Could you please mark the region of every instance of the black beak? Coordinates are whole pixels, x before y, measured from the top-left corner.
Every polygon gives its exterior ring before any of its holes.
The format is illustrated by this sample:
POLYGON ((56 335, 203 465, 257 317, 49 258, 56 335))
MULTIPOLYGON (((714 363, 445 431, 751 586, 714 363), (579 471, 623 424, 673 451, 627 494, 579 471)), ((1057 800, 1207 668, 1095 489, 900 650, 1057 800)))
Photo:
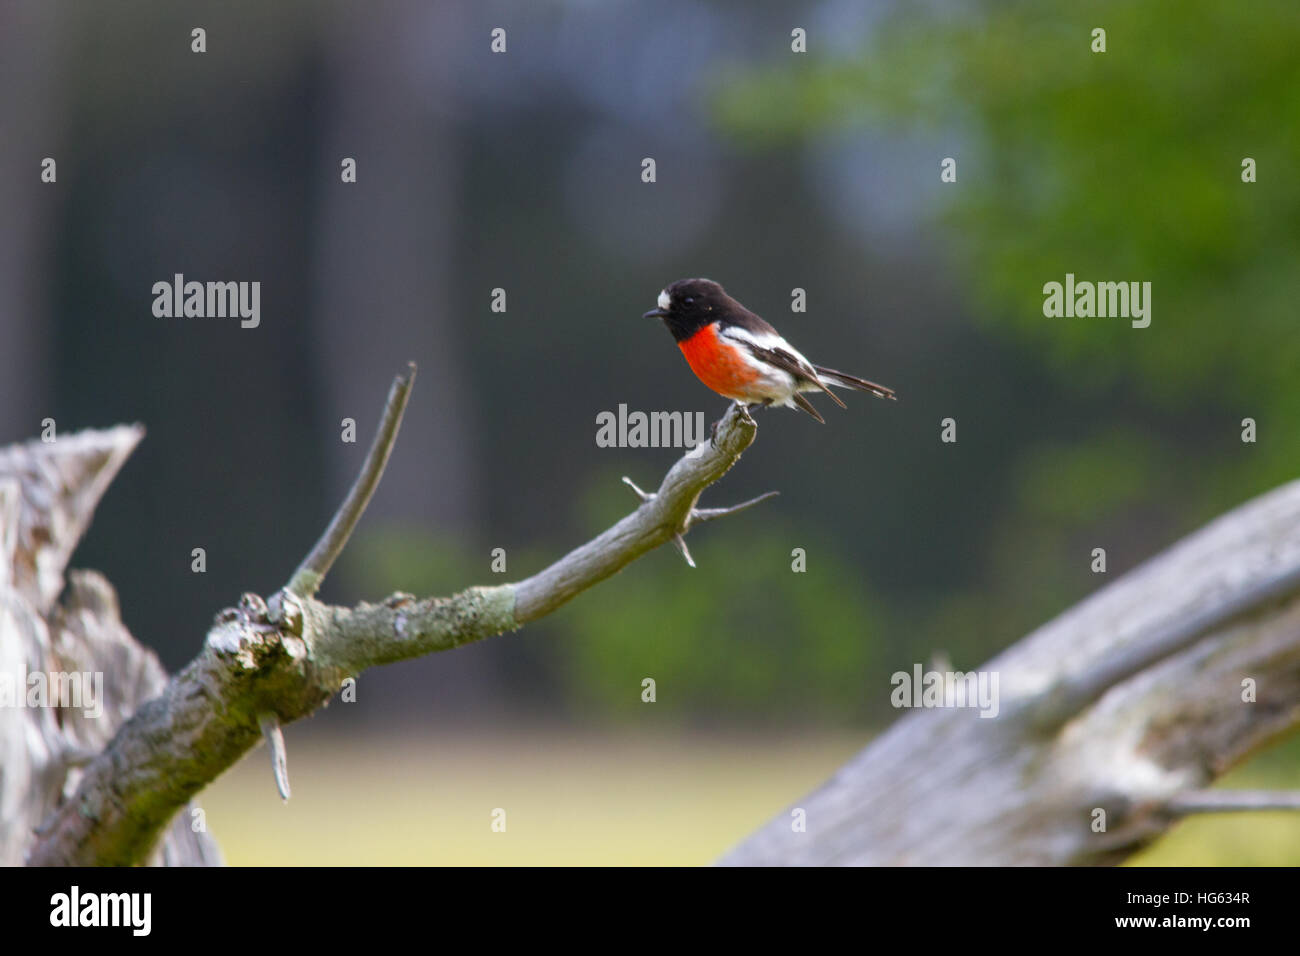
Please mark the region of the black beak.
POLYGON ((662 309, 657 308, 646 312, 641 316, 644 318, 665 318, 669 313, 662 309))

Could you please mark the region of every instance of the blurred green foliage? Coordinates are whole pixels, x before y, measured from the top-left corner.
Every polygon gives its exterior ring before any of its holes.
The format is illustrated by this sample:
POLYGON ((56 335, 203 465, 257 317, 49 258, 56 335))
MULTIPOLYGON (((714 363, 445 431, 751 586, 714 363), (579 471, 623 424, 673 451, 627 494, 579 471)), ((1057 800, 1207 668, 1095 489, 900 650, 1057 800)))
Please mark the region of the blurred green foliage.
MULTIPOLYGON (((868 588, 831 542, 813 538, 782 520, 780 496, 719 522, 698 526, 686 538, 697 567, 690 569, 672 546, 665 546, 573 603, 556 620, 572 663, 566 677, 566 690, 576 699, 628 716, 643 708, 640 691, 644 677, 656 680, 656 720, 665 711, 679 719, 721 712, 747 725, 822 718, 837 722, 881 714, 869 710, 885 696, 862 684, 879 666, 878 622, 868 588), (794 548, 803 548, 805 572, 794 572, 794 548)), ((584 497, 583 536, 592 536, 625 515, 636 501, 611 469, 591 477, 584 497)), ((727 479, 705 491, 706 504, 732 502, 727 479)))
MULTIPOLYGON (((1300 181, 1293 169, 1300 147, 1300 9, 1290 0, 1227 4, 1214 0, 1150 0, 1139 5, 1107 0, 1086 5, 1028 2, 986 2, 960 16, 947 6, 928 15, 908 4, 876 34, 871 47, 852 59, 812 58, 794 68, 721 76, 714 100, 720 122, 742 142, 761 147, 853 126, 906 124, 944 133, 959 170, 941 217, 974 295, 992 325, 1018 337, 1060 375, 1061 385, 1093 396, 1119 384, 1164 409, 1181 409, 1205 394, 1232 402, 1280 438, 1300 414, 1300 338, 1295 323, 1300 291, 1300 181), (1070 272, 1080 279, 1152 281, 1154 324, 1141 332, 1115 319, 1044 319, 1042 286, 1070 272), (1244 157, 1258 163, 1258 183, 1242 183, 1244 157), (1092 29, 1106 29, 1107 52, 1092 53, 1092 29)), ((1263 441, 1249 467, 1249 489, 1230 477, 1223 490, 1234 496, 1296 475, 1300 451, 1291 441, 1263 441)))
POLYGON ((691 536, 690 547, 698 567, 691 569, 669 548, 641 567, 585 595, 561 619, 573 665, 567 688, 572 695, 628 716, 644 706, 639 695, 644 677, 656 681, 656 708, 679 718, 712 710, 749 725, 820 719, 836 722, 882 716, 878 708, 885 695, 863 682, 876 671, 880 655, 875 617, 862 583, 827 542, 805 542, 809 561, 827 565, 813 573, 791 573, 790 543, 800 536, 734 518, 731 528, 702 530, 691 536))
POLYGON ((1208 387, 1286 415, 1300 405, 1295 370, 1300 351, 1294 320, 1300 281, 1300 182, 1292 165, 1300 150, 1300 10, 1289 0, 1227 5, 1214 0, 1152 0, 1142 4, 984 3, 983 16, 928 20, 909 4, 858 60, 819 59, 810 70, 726 77, 715 100, 721 122, 747 142, 760 143, 847 125, 904 122, 950 131, 960 174, 946 218, 973 282, 998 320, 1009 323, 1068 374, 1087 361, 1088 376, 1070 376, 1072 383, 1089 390, 1125 376, 1170 402, 1208 387), (1042 285, 1068 271, 1082 277, 1152 280, 1157 316, 1150 333, 1140 337, 1118 321, 1044 321, 1042 285), (1258 184, 1245 186, 1240 175, 1245 155, 1258 161, 1258 184), (1091 29, 1106 29, 1108 52, 1091 52, 1091 29))
POLYGON ((1007 641, 1073 603, 1101 580, 1081 572, 1083 555, 1105 542, 1114 574, 1147 557, 1150 541, 1170 540, 1249 497, 1300 474, 1300 447, 1291 439, 1300 416, 1300 336, 1296 321, 1300 289, 1300 181, 1293 168, 1300 147, 1300 8, 1287 0, 1230 5, 1211 0, 1155 0, 1101 3, 984 2, 960 10, 901 5, 852 56, 795 57, 780 67, 727 69, 715 76, 712 99, 718 123, 739 143, 760 151, 881 128, 935 137, 934 180, 945 155, 958 159, 958 182, 942 187, 933 225, 948 243, 971 307, 984 326, 1021 350, 1024 362, 1044 366, 1092 423, 1068 422, 1019 448, 978 582, 906 611, 917 646, 948 647, 965 667, 976 664, 991 632, 1007 641), (1150 329, 1134 329, 1123 319, 1045 318, 1042 286, 1069 273, 1081 280, 1151 281, 1153 318, 1150 329), (1259 444, 1240 442, 1240 421, 1247 416, 1259 422, 1259 444), (1243 158, 1257 163, 1257 183, 1242 182, 1243 158), (1106 53, 1091 50, 1096 27, 1106 30, 1106 53))
MULTIPOLYGON (((528 630, 526 639, 510 647, 516 666, 536 680, 556 683, 569 707, 624 718, 643 717, 642 680, 656 680, 655 723, 699 723, 718 711, 745 725, 826 719, 836 722, 881 718, 885 692, 862 683, 881 666, 877 622, 867 588, 831 543, 794 532, 770 501, 723 523, 701 526, 688 537, 697 568, 690 569, 672 547, 665 546, 528 630), (810 573, 792 572, 794 547, 803 547, 810 573)), ((370 596, 400 589, 421 595, 448 594, 470 585, 518 581, 561 556, 507 548, 507 574, 486 574, 488 549, 477 555, 451 541, 433 541, 426 535, 392 530, 361 537, 345 558, 370 596)), ((598 533, 635 508, 635 498, 611 471, 594 476, 581 499, 580 529, 572 544, 598 533)))

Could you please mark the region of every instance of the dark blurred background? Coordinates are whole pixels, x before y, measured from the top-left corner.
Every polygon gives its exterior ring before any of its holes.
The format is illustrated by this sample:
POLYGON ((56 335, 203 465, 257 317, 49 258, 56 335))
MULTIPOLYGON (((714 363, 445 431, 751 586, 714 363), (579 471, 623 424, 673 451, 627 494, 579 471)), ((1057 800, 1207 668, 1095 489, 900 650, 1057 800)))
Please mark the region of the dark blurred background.
MULTIPOLYGON (((678 451, 596 447, 596 414, 617 408, 722 413, 656 322, 639 318, 670 280, 706 275, 771 319, 811 358, 896 387, 897 405, 851 394, 824 426, 785 410, 762 412, 758 442, 704 502, 725 505, 775 487, 781 497, 691 535, 697 570, 664 548, 523 633, 362 676, 360 697, 313 720, 314 732, 422 735, 432 728, 555 724, 577 734, 786 735, 860 742, 890 718, 888 674, 941 654, 967 669, 1219 512, 1300 473, 1297 308, 1300 205, 1300 15, 1293 0, 1057 3, 312 3, 2 2, 0 12, 0 443, 34 436, 47 415, 64 431, 139 420, 149 434, 107 496, 75 563, 104 571, 119 589, 125 622, 174 669, 193 656, 216 609, 281 586, 328 520, 365 453, 391 377, 412 359, 421 369, 403 431, 379 495, 323 597, 339 603, 520 579, 592 535, 636 504, 619 476, 653 487, 678 451), (1044 318, 1042 285, 1069 272, 1081 279, 1151 281, 1152 321, 1044 318), (261 281, 261 324, 152 316, 153 282, 186 279, 261 281), (339 441, 343 417, 357 419, 357 444, 339 441), (653 708, 639 700, 644 676, 659 683, 653 708), (1258 443, 1240 441, 1242 418, 1258 420, 1258 443), (1094 547, 1108 552, 1107 576, 1089 570, 1094 547), (508 574, 491 573, 491 549, 506 549, 508 574), (45 156, 57 159, 57 184, 39 182, 45 156), (939 442, 944 417, 957 419, 957 443, 939 442), (957 183, 939 181, 943 158, 957 159, 957 183), (343 158, 356 158, 358 182, 339 181, 343 158), (1258 162, 1258 183, 1241 182, 1242 158, 1258 162), (806 549, 807 573, 791 573, 791 549, 806 549), (207 549, 207 573, 190 572, 194 547, 207 549), (192 28, 206 29, 207 53, 191 53, 192 28), (807 290, 807 313, 790 312, 793 288, 807 290), (807 30, 808 53, 791 52, 793 28, 807 30), (1107 29, 1107 53, 1090 51, 1095 26, 1107 29), (506 29, 506 53, 490 52, 492 28, 506 29), (657 182, 641 182, 642 158, 655 158, 657 182), (507 312, 491 311, 492 289, 506 289, 507 312)), ((774 777, 754 821, 798 795, 774 777)), ((798 784, 814 784, 849 748, 808 746, 831 754, 798 784)))

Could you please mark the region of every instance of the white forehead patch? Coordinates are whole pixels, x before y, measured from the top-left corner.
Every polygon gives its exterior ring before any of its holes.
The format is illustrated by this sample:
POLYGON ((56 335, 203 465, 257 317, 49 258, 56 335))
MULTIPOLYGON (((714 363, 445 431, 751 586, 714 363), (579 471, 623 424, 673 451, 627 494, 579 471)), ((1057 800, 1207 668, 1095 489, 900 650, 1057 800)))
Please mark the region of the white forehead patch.
POLYGON ((660 309, 666 311, 670 309, 671 301, 670 297, 666 290, 664 290, 658 295, 657 304, 660 309))

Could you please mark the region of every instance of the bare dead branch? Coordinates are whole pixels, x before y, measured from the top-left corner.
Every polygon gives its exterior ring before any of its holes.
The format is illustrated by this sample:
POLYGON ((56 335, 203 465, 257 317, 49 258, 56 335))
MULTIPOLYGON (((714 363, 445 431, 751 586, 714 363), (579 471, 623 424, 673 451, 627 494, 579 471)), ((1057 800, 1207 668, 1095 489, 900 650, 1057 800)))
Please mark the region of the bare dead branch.
POLYGON ((730 507, 695 509, 692 515, 692 524, 703 523, 742 512, 772 497, 779 495, 778 491, 773 490, 746 501, 730 507))
MULTIPOLYGON (((756 425, 743 408, 733 407, 717 428, 714 442, 697 447, 674 464, 655 493, 610 529, 519 584, 472 588, 450 597, 421 599, 396 593, 381 603, 348 608, 329 606, 309 596, 333 561, 369 497, 392 444, 411 381, 399 379, 391 393, 376 441, 356 485, 324 536, 287 586, 266 601, 247 593, 236 607, 219 613, 199 655, 169 682, 161 695, 142 705, 87 767, 75 792, 51 813, 27 857, 32 865, 132 864, 145 858, 163 827, 190 798, 266 736, 274 738, 280 725, 309 715, 325 704, 345 678, 372 666, 413 658, 512 630, 543 616, 659 545, 688 532, 701 491, 724 475, 756 437, 756 425)), ((288 793, 279 753, 271 747, 281 791, 288 793)))
POLYGON ((1300 792, 1291 791, 1221 790, 1196 790, 1175 795, 1166 804, 1165 811, 1178 815, 1251 811, 1291 811, 1300 810, 1300 792))
POLYGON ((299 597, 314 597, 326 574, 341 553, 379 483, 395 442, 416 374, 416 364, 409 363, 407 372, 395 378, 389 393, 377 432, 358 477, 324 533, 293 575, 286 588, 299 597))
POLYGON ((277 717, 271 713, 264 713, 259 716, 259 724, 269 751, 275 781, 282 800, 288 801, 291 795, 287 769, 287 752, 283 736, 282 728, 277 717))
POLYGON ((730 865, 1074 865, 1118 862, 1151 841, 1187 813, 1247 808, 1297 809, 1294 797, 1241 796, 1207 787, 1237 762, 1300 723, 1300 491, 1300 480, 1274 490, 1226 514, 1049 622, 978 670, 998 677, 1000 705, 996 717, 984 718, 973 708, 920 709, 904 715, 817 790, 793 805, 803 811, 807 830, 795 831, 789 812, 778 815, 721 860, 730 865))

